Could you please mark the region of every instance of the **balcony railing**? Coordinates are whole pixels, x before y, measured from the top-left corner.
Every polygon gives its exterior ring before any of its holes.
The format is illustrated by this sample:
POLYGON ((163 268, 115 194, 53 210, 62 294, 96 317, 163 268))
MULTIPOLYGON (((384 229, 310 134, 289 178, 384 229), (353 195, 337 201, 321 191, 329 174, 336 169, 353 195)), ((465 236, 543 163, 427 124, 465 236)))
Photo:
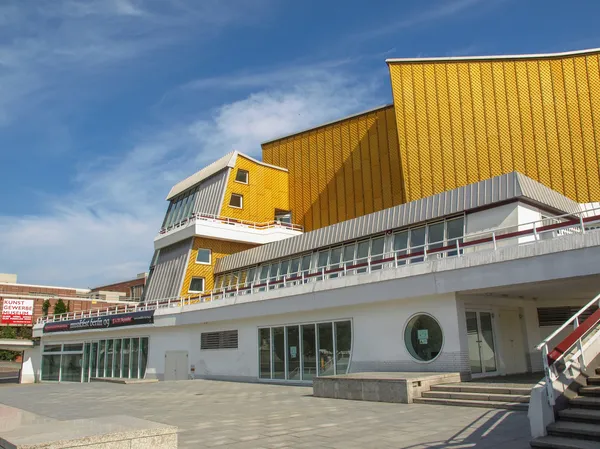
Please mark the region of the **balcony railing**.
POLYGON ((108 315, 126 312, 185 306, 205 302, 216 301, 228 298, 290 287, 312 282, 323 282, 346 275, 365 274, 433 260, 454 257, 461 257, 465 254, 487 251, 495 251, 502 247, 527 245, 537 241, 562 238, 574 234, 584 234, 589 229, 600 225, 600 209, 542 219, 532 222, 472 234, 448 241, 434 242, 379 254, 302 271, 292 274, 280 275, 268 278, 212 290, 206 293, 166 298, 146 303, 117 308, 72 314, 74 313, 39 318, 38 323, 108 315))
POLYGON ((202 222, 219 223, 227 225, 253 229, 262 230, 275 228, 286 229, 301 232, 303 232, 303 226, 296 224, 287 223, 276 220, 265 222, 255 222, 208 214, 193 213, 188 217, 160 230, 161 235, 169 233, 178 229, 187 227, 198 222, 202 222))

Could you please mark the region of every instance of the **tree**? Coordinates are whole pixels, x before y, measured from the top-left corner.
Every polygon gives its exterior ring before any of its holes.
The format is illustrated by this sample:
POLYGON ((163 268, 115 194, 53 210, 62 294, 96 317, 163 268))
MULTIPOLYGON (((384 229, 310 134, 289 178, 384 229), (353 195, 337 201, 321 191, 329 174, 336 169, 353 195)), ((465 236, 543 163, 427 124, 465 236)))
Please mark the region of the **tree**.
POLYGON ((46 299, 43 303, 42 307, 42 311, 44 316, 47 316, 50 308, 51 304, 49 299, 46 299))
MULTIPOLYGON (((16 332, 14 328, 9 326, 0 326, 0 339, 15 339, 17 336, 16 332)), ((6 350, 0 350, 0 360, 13 361, 19 353, 17 352, 6 350)))
POLYGON ((54 307, 54 309, 53 314, 56 315, 67 313, 67 307, 63 301, 63 300, 59 298, 54 307))

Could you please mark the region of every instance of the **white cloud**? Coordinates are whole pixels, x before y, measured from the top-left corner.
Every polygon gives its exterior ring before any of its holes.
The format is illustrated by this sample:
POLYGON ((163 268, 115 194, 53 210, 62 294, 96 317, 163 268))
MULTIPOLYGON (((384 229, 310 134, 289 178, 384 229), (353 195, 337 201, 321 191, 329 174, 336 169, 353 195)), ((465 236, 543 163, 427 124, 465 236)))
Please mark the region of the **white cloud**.
MULTIPOLYGON (((356 78, 351 67, 342 67, 337 64, 325 64, 317 70, 312 67, 282 68, 268 72, 237 74, 237 85, 253 88, 233 101, 215 108, 207 115, 198 111, 173 123, 165 123, 139 130, 136 137, 118 158, 96 160, 81 168, 75 178, 76 188, 71 194, 49 199, 50 212, 44 215, 0 218, 0 247, 2 251, 0 271, 18 272, 21 281, 86 287, 116 281, 146 270, 152 253, 152 241, 159 227, 167 205, 163 199, 172 185, 234 148, 260 157, 260 142, 350 114, 379 104, 381 99, 377 97, 378 80, 356 78)), ((202 95, 207 84, 199 81, 194 89, 186 88, 179 90, 187 96, 202 95)))

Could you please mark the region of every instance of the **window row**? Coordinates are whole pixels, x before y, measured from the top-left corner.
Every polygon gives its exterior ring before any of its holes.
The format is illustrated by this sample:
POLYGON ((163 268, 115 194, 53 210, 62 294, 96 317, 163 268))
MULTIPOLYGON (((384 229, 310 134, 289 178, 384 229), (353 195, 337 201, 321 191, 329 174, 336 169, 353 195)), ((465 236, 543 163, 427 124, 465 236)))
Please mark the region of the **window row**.
MULTIPOLYGON (((285 277, 299 276, 303 273, 313 273, 323 269, 328 271, 342 268, 349 265, 366 265, 355 268, 352 272, 359 273, 366 272, 368 261, 372 265, 371 270, 383 269, 383 265, 376 262, 394 254, 401 257, 397 264, 416 263, 424 260, 422 253, 448 246, 461 245, 463 241, 464 229, 464 217, 457 218, 438 222, 418 227, 401 230, 388 235, 380 235, 370 238, 320 250, 310 254, 300 255, 290 259, 280 260, 217 276, 215 282, 215 289, 228 288, 238 286, 248 286, 252 283, 261 283, 281 280, 285 277), (410 258, 411 253, 416 256, 410 258)), ((453 256, 458 254, 459 249, 437 254, 436 257, 453 256)), ((331 279, 340 275, 334 272, 326 275, 331 279)), ((322 278, 316 277, 317 281, 322 278)))
POLYGON ((149 339, 145 337, 139 338, 133 338, 111 339, 85 343, 45 345, 42 358, 41 381, 88 382, 94 377, 115 378, 144 378, 147 364, 149 339))
POLYGON ((171 200, 162 228, 167 228, 174 224, 179 222, 184 219, 189 217, 194 211, 194 206, 198 195, 199 187, 196 187, 171 200))
POLYGON ((322 376, 347 373, 351 357, 352 339, 352 321, 335 321, 297 325, 259 328, 258 333, 259 355, 259 378, 298 381, 310 381, 317 375, 322 376))

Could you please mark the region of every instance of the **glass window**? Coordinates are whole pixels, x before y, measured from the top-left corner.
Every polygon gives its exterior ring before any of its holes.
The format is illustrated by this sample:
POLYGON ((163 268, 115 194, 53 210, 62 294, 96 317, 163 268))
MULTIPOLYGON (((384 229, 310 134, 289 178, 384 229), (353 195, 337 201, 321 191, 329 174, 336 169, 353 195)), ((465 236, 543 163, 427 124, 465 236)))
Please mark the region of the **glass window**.
MULTIPOLYGON (((410 232, 410 249, 411 254, 416 253, 422 253, 424 250, 426 231, 426 227, 419 227, 421 228, 411 229, 410 232)), ((420 262, 425 259, 422 257, 410 258, 410 262, 420 262)))
POLYGON ((379 261, 383 259, 384 247, 384 240, 385 242, 384 235, 373 239, 371 243, 371 261, 372 265, 371 270, 377 270, 382 269, 382 264, 377 264, 373 265, 373 262, 379 261))
POLYGON ((215 288, 221 288, 223 285, 224 278, 222 275, 218 275, 215 282, 215 288))
POLYGON ((121 359, 122 355, 121 346, 121 339, 115 339, 114 342, 114 357, 113 370, 112 377, 117 378, 121 377, 121 359))
MULTIPOLYGON (((399 257, 407 254, 408 240, 408 230, 399 232, 394 235, 393 249, 399 257)), ((398 265, 402 265, 406 263, 405 259, 398 260, 398 265)))
POLYGON ((238 169, 236 175, 235 181, 238 182, 245 184, 248 184, 249 178, 249 172, 245 170, 241 169, 238 169))
POLYGON ((291 260, 289 274, 292 275, 297 275, 300 265, 301 258, 295 258, 291 260))
POLYGON ((141 337, 140 356, 140 377, 141 379, 145 378, 146 369, 148 353, 148 346, 149 344, 148 337, 143 337, 142 339, 141 337))
POLYGON ((279 271, 279 279, 281 279, 287 275, 288 271, 289 263, 291 261, 287 260, 283 260, 281 263, 279 271))
POLYGON ((316 352, 316 340, 315 325, 313 324, 301 325, 302 337, 302 365, 303 367, 302 380, 311 380, 316 374, 317 361, 316 352))
POLYGON ((334 374, 334 363, 333 340, 332 322, 327 323, 320 323, 317 325, 318 331, 319 353, 319 357, 318 372, 320 376, 334 374))
POLYGON ((200 277, 193 277, 190 282, 189 291, 190 292, 196 293, 200 293, 204 292, 204 278, 200 277))
POLYGON ((61 357, 60 353, 55 355, 43 355, 42 360, 42 367, 41 380, 46 381, 59 381, 60 369, 61 357))
MULTIPOLYGON (((464 225, 464 216, 456 219, 450 220, 446 222, 447 244, 449 246, 456 246, 458 241, 458 247, 463 243, 464 225)), ((457 255, 457 251, 449 251, 447 256, 452 256, 457 255)))
POLYGON ((270 346, 271 348, 270 329, 268 328, 264 329, 259 329, 259 377, 263 379, 270 379, 271 377, 270 346))
POLYGON ((61 373, 60 377, 62 382, 81 382, 82 370, 82 354, 63 354, 61 360, 61 373))
POLYGON ((349 366, 351 351, 352 333, 350 321, 334 322, 335 329, 336 349, 336 374, 346 374, 349 366))
MULTIPOLYGON (((360 264, 367 263, 368 259, 370 242, 369 240, 359 242, 357 245, 356 258, 356 264, 360 264)), ((356 270, 358 274, 359 273, 363 273, 367 271, 367 268, 361 268, 356 270)))
POLYGON ((273 346, 272 357, 273 375, 273 379, 285 379, 285 355, 286 351, 284 337, 284 327, 278 327, 276 328, 272 328, 272 338, 273 346))
POLYGON ((196 263, 205 264, 210 264, 211 262, 211 251, 210 249, 200 248, 197 253, 196 262, 196 263))
POLYGON ((83 343, 78 343, 76 344, 64 344, 63 349, 64 352, 79 352, 83 351, 83 343))
POLYGON ((349 245, 344 246, 343 251, 343 262, 345 263, 352 264, 352 263, 354 259, 355 245, 354 243, 349 245))
POLYGON ((242 285, 246 283, 247 277, 247 270, 243 270, 239 272, 239 277, 238 281, 240 285, 242 285))
POLYGON ((105 354, 106 356, 105 347, 106 341, 102 339, 99 343, 98 365, 98 377, 106 377, 105 374, 105 354))
MULTIPOLYGON (((340 267, 340 263, 342 254, 342 247, 331 248, 331 250, 329 262, 329 269, 336 269, 340 267)), ((336 272, 329 275, 330 278, 334 278, 339 276, 339 273, 336 272)))
POLYGON ((229 204, 230 207, 239 208, 243 208, 243 196, 239 194, 232 193, 229 204))
POLYGON ((92 345, 91 350, 90 371, 90 377, 98 377, 97 370, 98 348, 98 342, 93 342, 92 345))
POLYGON ((43 350, 45 352, 61 352, 62 345, 60 344, 55 344, 53 345, 44 345, 43 350))
MULTIPOLYGON (((440 248, 444 246, 444 235, 445 223, 443 222, 439 222, 428 226, 427 238, 428 240, 428 251, 436 248, 440 248)), ((434 254, 438 257, 442 254, 434 254)))
POLYGON ((130 339, 124 338, 122 344, 122 370, 120 374, 120 378, 130 378, 130 339))
POLYGON ((443 337, 442 330, 438 322, 432 316, 425 314, 419 314, 411 318, 407 324, 404 333, 404 338, 406 347, 411 356, 417 360, 426 362, 431 361, 437 357, 441 350, 443 342, 443 337))
POLYGON ((299 327, 297 326, 286 326, 287 340, 287 358, 288 362, 287 371, 287 380, 300 380, 301 378, 300 366, 299 327))
POLYGON ((130 378, 138 378, 139 376, 139 338, 132 338, 131 341, 130 359, 131 371, 130 369, 131 374, 130 378))
POLYGON ((304 255, 302 258, 301 272, 306 272, 310 269, 311 259, 311 255, 304 255))
POLYGON ((253 267, 248 270, 247 280, 245 281, 250 284, 254 282, 255 278, 256 269, 257 268, 253 267))
POLYGON ((106 376, 104 377, 112 377, 113 356, 114 350, 114 345, 113 347, 114 341, 112 340, 107 340, 106 349, 106 376))
POLYGON ((269 268, 271 266, 267 265, 263 265, 261 268, 260 275, 260 279, 261 281, 265 281, 268 278, 269 268))
POLYGON ((318 257, 317 268, 321 269, 327 266, 329 254, 329 250, 323 250, 318 253, 318 257))

